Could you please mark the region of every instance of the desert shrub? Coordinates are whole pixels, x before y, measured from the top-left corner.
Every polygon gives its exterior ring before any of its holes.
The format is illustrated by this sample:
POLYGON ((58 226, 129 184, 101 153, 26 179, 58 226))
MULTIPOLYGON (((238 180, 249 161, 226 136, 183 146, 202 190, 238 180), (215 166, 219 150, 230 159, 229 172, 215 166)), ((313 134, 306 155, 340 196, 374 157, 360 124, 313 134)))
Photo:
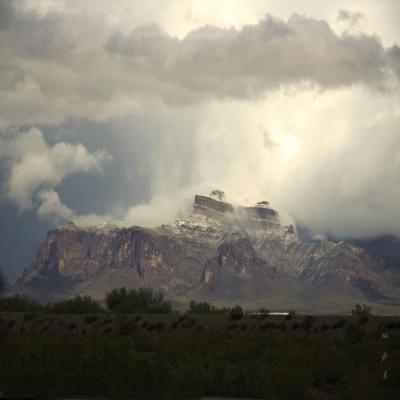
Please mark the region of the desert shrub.
POLYGON ((291 327, 292 330, 296 330, 299 329, 300 325, 296 320, 295 323, 294 321, 291 327))
POLYGON ((332 325, 332 329, 334 330, 344 327, 346 324, 346 320, 343 318, 339 318, 338 321, 337 321, 333 324, 332 325))
POLYGON ((5 312, 34 312, 41 311, 43 307, 41 304, 29 296, 22 294, 16 294, 16 295, 4 297, 0 297, 0 311, 5 312))
POLYGON ((238 320, 242 318, 244 315, 242 308, 238 305, 237 305, 233 307, 230 312, 230 319, 234 320, 238 320))
POLYGON ((70 323, 69 327, 67 328, 72 331, 73 330, 77 327, 77 323, 73 322, 75 323, 70 323))
POLYGON ((99 317, 95 315, 90 315, 85 318, 85 322, 88 324, 94 323, 94 322, 98 321, 99 317))
POLYGON ((359 325, 357 325, 352 323, 347 325, 346 330, 346 335, 350 342, 355 343, 360 342, 365 336, 365 332, 363 328, 359 325))
POLYGON ((275 329, 276 327, 277 326, 273 323, 271 322, 268 322, 261 324, 259 328, 260 328, 260 330, 264 331, 270 329, 275 329))
POLYGON ((107 335, 111 333, 112 332, 112 328, 110 327, 108 327, 103 330, 103 335, 107 335))
POLYGON ((278 325, 279 330, 283 332, 286 332, 287 330, 287 326, 283 323, 282 323, 278 325))
POLYGON ((187 311, 188 314, 209 314, 215 312, 215 307, 212 305, 206 302, 197 302, 192 300, 189 305, 189 309, 187 311))
POLYGON ((134 320, 130 318, 122 318, 118 320, 117 331, 120 335, 124 336, 128 335, 134 331, 137 327, 137 326, 134 320))
POLYGON ((178 321, 175 321, 171 322, 170 328, 173 330, 175 330, 177 327, 179 323, 178 321))
POLYGON ((126 288, 122 288, 118 289, 113 289, 106 294, 106 301, 107 307, 111 312, 122 313, 144 313, 148 314, 153 313, 157 313, 162 314, 171 312, 171 303, 165 300, 163 294, 150 288, 141 288, 137 290, 135 289, 126 290, 126 288))
POLYGON ((400 320, 396 320, 398 321, 392 321, 385 324, 385 327, 388 329, 400 329, 400 320))
POLYGON ((351 315, 353 316, 360 317, 366 317, 371 316, 372 312, 372 307, 365 304, 360 305, 360 304, 357 303, 351 311, 351 315))
POLYGON ((15 325, 16 321, 12 320, 10 320, 7 325, 8 328, 11 328, 15 325))
POLYGON ((156 326, 157 331, 160 332, 165 330, 165 324, 163 322, 159 321, 156 326))
POLYGON ((194 319, 190 318, 191 319, 187 319, 183 324, 182 322, 182 328, 186 328, 188 329, 192 328, 196 325, 196 321, 194 319))
POLYGON ((324 332, 330 329, 330 327, 327 323, 323 323, 321 326, 320 330, 323 332, 324 332))
POLYGON ((48 303, 45 307, 45 311, 49 313, 60 314, 93 314, 104 313, 104 309, 96 302, 88 296, 76 296, 75 298, 52 303, 48 303))
POLYGON ((312 316, 306 316, 302 324, 303 328, 306 329, 310 329, 312 326, 315 320, 316 319, 312 316))
POLYGON ((225 307, 219 308, 207 302, 198 302, 193 300, 189 302, 189 307, 186 312, 188 314, 228 314, 230 311, 230 309, 225 307))
POLYGON ((292 310, 290 311, 289 311, 287 315, 285 317, 286 320, 290 320, 291 319, 297 314, 294 313, 296 312, 292 310))
POLYGON ((37 316, 37 314, 33 312, 29 313, 24 314, 24 321, 27 322, 32 320, 36 318, 37 316))
POLYGON ((145 320, 143 321, 142 322, 141 327, 144 328, 146 328, 149 324, 149 322, 145 320))

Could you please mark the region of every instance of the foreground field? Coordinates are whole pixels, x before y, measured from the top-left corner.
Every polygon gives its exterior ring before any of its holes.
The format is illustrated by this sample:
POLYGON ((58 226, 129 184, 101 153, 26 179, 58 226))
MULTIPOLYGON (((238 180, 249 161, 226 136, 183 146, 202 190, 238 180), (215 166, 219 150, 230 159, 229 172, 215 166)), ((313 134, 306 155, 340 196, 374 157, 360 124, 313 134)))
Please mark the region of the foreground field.
POLYGON ((44 315, 32 313, 0 313, 0 390, 4 396, 41 398, 72 397, 141 398, 199 398, 203 396, 225 396, 251 398, 284 399, 397 399, 400 391, 400 319, 385 317, 315 317, 297 316, 291 317, 256 315, 233 320, 227 315, 208 315, 182 316, 178 314, 162 315, 44 315), (388 355, 387 359, 380 362, 385 350, 388 355), (388 377, 383 379, 385 369, 388 377))

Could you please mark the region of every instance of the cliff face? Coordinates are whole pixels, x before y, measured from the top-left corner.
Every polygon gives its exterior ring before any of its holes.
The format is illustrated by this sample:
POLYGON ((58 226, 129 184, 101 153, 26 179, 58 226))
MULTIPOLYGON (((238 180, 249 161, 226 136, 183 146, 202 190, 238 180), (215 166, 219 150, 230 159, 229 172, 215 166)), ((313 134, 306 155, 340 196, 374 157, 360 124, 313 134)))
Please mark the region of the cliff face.
POLYGON ((193 214, 172 224, 153 229, 137 227, 122 228, 108 224, 87 228, 79 228, 72 223, 49 232, 46 240, 38 249, 36 260, 25 270, 14 290, 27 292, 44 299, 69 296, 79 293, 88 294, 96 298, 103 298, 106 292, 114 287, 151 287, 162 290, 170 298, 183 302, 193 298, 226 302, 244 301, 251 304, 273 299, 292 298, 305 309, 310 310, 318 306, 312 303, 324 296, 324 301, 331 304, 325 308, 333 311, 339 307, 336 303, 360 301, 395 303, 399 293, 398 287, 391 285, 381 276, 378 261, 362 248, 348 243, 327 241, 305 242, 298 238, 293 226, 282 226, 279 221, 279 214, 264 201, 252 207, 235 207, 225 201, 222 192, 216 191, 210 196, 195 196, 193 214))

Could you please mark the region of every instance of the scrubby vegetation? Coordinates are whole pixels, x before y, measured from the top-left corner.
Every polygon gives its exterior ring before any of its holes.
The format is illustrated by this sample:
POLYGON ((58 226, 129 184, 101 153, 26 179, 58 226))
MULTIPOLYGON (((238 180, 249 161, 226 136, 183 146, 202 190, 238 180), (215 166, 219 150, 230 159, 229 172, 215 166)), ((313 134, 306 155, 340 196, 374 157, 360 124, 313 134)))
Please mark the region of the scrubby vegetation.
POLYGON ((225 307, 221 308, 216 307, 213 305, 207 302, 201 302, 193 301, 193 300, 189 303, 189 307, 186 313, 189 314, 227 314, 230 312, 230 308, 225 307))
MULTIPOLYGON (((400 337, 392 335, 390 341, 384 343, 378 335, 367 335, 364 326, 354 322, 349 325, 363 331, 365 335, 354 337, 352 330, 340 336, 298 334, 283 329, 284 323, 262 323, 266 329, 254 331, 246 322, 246 318, 230 321, 228 316, 210 316, 210 320, 224 319, 228 325, 220 326, 202 323, 203 318, 177 317, 174 327, 150 316, 142 321, 128 315, 120 315, 112 326, 102 324, 101 319, 86 321, 91 326, 99 324, 99 335, 89 335, 77 324, 68 324, 71 334, 66 336, 2 335, 0 342, 0 385, 3 395, 11 397, 57 398, 64 397, 162 399, 199 398, 203 396, 281 399, 346 399, 357 400, 374 399, 397 400, 400 389, 400 337), (391 355, 383 366, 378 360, 385 349, 391 355), (388 369, 389 377, 385 382, 382 378, 384 369, 388 369)), ((297 329, 303 332, 306 324, 304 318, 297 329)), ((47 321, 45 334, 50 329, 47 321)))
POLYGON ((359 305, 361 304, 356 304, 352 310, 351 309, 351 314, 352 316, 363 317, 368 317, 372 315, 372 307, 365 304, 359 305))
MULTIPOLYGON (((0 297, 0 312, 38 312, 52 314, 92 314, 105 313, 106 311, 99 303, 95 301, 89 296, 77 296, 71 299, 53 302, 43 305, 26 295, 17 294, 9 297, 0 297)), ((171 303, 165 300, 163 294, 149 288, 131 289, 119 288, 121 289, 114 289, 106 294, 106 303, 108 310, 113 313, 143 313, 150 314, 155 313, 162 314, 172 312, 171 303)))
POLYGON ((244 315, 243 309, 239 305, 235 305, 230 311, 230 319, 234 320, 238 320, 242 318, 244 315))
POLYGON ((10 397, 48 398, 85 397, 89 398, 182 399, 199 398, 204 396, 307 400, 328 399, 397 399, 400 391, 400 319, 388 317, 374 317, 361 306, 354 309, 363 311, 346 317, 322 317, 297 315, 293 312, 286 316, 273 316, 264 311, 246 315, 239 305, 229 309, 219 309, 207 303, 192 302, 185 314, 171 313, 171 305, 158 293, 151 290, 130 291, 119 289, 109 293, 107 299, 108 313, 90 298, 81 297, 48 305, 33 303, 28 297, 14 296, 7 304, 11 309, 24 312, 0 314, 0 388, 3 395, 10 397), (383 365, 380 361, 384 350, 390 355, 383 365), (384 370, 388 369, 388 380, 383 380, 384 370), (383 332, 391 336, 387 339, 382 339, 383 332))
POLYGON ((42 311, 43 307, 40 303, 36 301, 27 295, 15 294, 17 295, 6 297, 0 297, 0 312, 6 312, 4 311, 13 312, 33 312, 42 311))
POLYGON ((49 303, 44 307, 44 311, 49 313, 56 314, 91 314, 104 313, 104 309, 96 302, 92 300, 89 296, 76 296, 75 298, 67 300, 57 302, 53 303, 49 303))
POLYGON ((170 313, 172 309, 170 302, 165 300, 162 293, 149 288, 132 289, 128 290, 124 287, 119 289, 114 289, 107 293, 106 298, 106 303, 108 308, 111 312, 122 313, 134 313, 161 314, 170 313))

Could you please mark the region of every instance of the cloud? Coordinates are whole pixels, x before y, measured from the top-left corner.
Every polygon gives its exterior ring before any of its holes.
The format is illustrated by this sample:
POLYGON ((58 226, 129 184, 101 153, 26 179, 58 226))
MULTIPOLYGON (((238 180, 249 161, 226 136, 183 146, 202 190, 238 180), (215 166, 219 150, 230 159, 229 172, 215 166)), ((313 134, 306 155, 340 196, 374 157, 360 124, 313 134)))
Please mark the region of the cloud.
MULTIPOLYGON (((398 148, 400 53, 398 46, 385 47, 378 36, 349 30, 343 34, 337 34, 325 20, 295 14, 286 19, 268 16, 251 19, 251 24, 219 25, 213 22, 178 37, 164 31, 160 24, 161 17, 146 26, 135 20, 130 30, 110 22, 99 10, 106 2, 91 14, 81 7, 57 8, 42 12, 10 2, 2 2, 0 25, 0 127, 40 126, 60 136, 50 144, 45 141, 42 133, 34 129, 0 141, 0 156, 7 167, 5 189, 8 198, 22 210, 35 209, 40 217, 59 221, 71 218, 81 224, 95 224, 105 219, 120 218, 127 223, 152 226, 171 221, 195 192, 207 192, 214 187, 224 189, 231 201, 249 203, 264 199, 294 215, 297 220, 323 233, 360 235, 399 230, 393 222, 397 216, 398 185, 395 148, 398 148), (110 156, 105 152, 91 152, 87 149, 105 147, 114 155, 114 161, 105 171, 108 181, 95 178, 110 156), (77 180, 79 189, 90 187, 94 194, 82 200, 78 190, 68 193, 77 180), (92 132, 83 138, 80 120, 92 125, 92 132), (69 138, 64 129, 73 131, 69 138)), ((355 25, 363 21, 361 14, 342 9, 338 20, 355 25)))
POLYGON ((38 207, 37 214, 40 218, 47 218, 52 220, 57 223, 72 220, 74 216, 74 212, 69 208, 62 203, 57 192, 52 189, 48 190, 43 190, 38 193, 38 198, 40 202, 40 206, 38 207))
POLYGON ((342 22, 348 23, 349 27, 349 28, 353 28, 358 25, 359 21, 364 17, 362 13, 358 12, 353 12, 349 10, 344 9, 340 9, 337 17, 337 21, 342 22))
POLYGON ((58 193, 52 189, 47 190, 42 190, 38 192, 37 197, 38 202, 37 215, 40 219, 49 221, 54 225, 61 225, 72 220, 76 225, 84 227, 99 225, 106 223, 116 223, 122 226, 127 225, 125 221, 116 220, 115 218, 107 214, 102 215, 98 215, 94 213, 84 214, 80 214, 69 208, 62 202, 58 193))
POLYGON ((50 189, 58 185, 67 177, 78 173, 101 172, 103 164, 110 160, 111 156, 106 151, 99 151, 91 153, 81 144, 72 144, 61 142, 49 147, 44 139, 42 132, 36 128, 32 128, 15 136, 0 138, 0 157, 7 166, 8 172, 5 187, 7 198, 22 210, 26 210, 34 207, 35 197, 38 193, 37 199, 41 204, 39 211, 39 215, 47 215, 58 209, 65 215, 69 213, 66 207, 61 206, 57 194, 50 189))
MULTIPOLYGON (((238 99, 242 100, 255 99, 276 88, 293 85, 309 85, 324 89, 362 85, 375 89, 390 90, 392 83, 389 78, 398 80, 399 73, 397 47, 385 48, 378 37, 361 33, 337 35, 325 21, 293 14, 287 21, 268 16, 256 23, 238 28, 225 28, 209 25, 189 32, 182 40, 169 35, 157 25, 138 26, 129 32, 117 30, 113 24, 107 24, 85 13, 71 14, 54 11, 40 14, 31 9, 14 6, 6 1, 1 4, 6 18, 1 18, 0 39, 1 48, 0 67, 0 126, 48 123, 58 124, 70 118, 83 118, 95 121, 106 121, 112 118, 143 111, 143 99, 149 96, 162 98, 166 103, 182 106, 211 100, 238 99)), ((358 15, 342 10, 342 17, 353 19, 358 15)))

